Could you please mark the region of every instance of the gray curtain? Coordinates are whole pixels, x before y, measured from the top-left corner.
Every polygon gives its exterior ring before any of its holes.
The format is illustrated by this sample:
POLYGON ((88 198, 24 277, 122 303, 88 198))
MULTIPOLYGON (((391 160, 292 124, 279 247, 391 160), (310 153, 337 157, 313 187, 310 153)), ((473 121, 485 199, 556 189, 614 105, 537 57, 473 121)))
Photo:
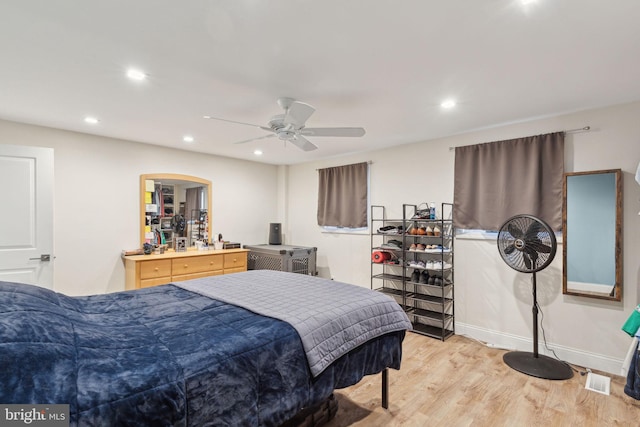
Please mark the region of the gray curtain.
POLYGON ((455 148, 454 206, 453 213, 455 227, 466 229, 499 230, 502 224, 513 215, 528 214, 541 218, 557 231, 562 229, 562 203, 564 163, 564 132, 553 133, 517 139, 460 147, 455 148))
POLYGON ((203 192, 203 187, 195 187, 186 189, 185 204, 185 218, 188 222, 193 219, 194 214, 196 220, 198 218, 200 209, 202 208, 200 204, 201 196, 202 190, 203 192), (194 210, 199 212, 193 212, 194 210))
POLYGON ((367 182, 368 164, 364 162, 356 164, 327 168, 319 170, 319 185, 317 219, 320 226, 330 226, 354 228, 367 227, 367 182))

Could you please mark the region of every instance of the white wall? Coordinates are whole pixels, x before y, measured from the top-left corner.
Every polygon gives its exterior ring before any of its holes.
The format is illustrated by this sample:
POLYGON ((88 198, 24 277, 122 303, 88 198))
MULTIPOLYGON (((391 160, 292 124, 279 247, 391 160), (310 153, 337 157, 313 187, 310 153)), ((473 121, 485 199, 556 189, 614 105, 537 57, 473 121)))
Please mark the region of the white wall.
MULTIPOLYGON (((558 255, 552 265, 538 274, 540 304, 544 313, 544 326, 548 343, 570 362, 617 373, 630 341, 620 328, 639 300, 638 285, 640 281, 640 188, 633 179, 640 155, 640 103, 629 104, 478 131, 462 135, 324 161, 286 167, 279 167, 28 125, 0 121, 0 143, 53 147, 55 160, 55 290, 74 295, 119 291, 124 288, 124 271, 119 251, 138 247, 139 175, 145 173, 181 173, 209 179, 213 184, 213 232, 222 232, 225 238, 247 244, 264 243, 268 238, 268 222, 283 222, 284 243, 318 247, 318 264, 321 276, 370 287, 370 235, 339 235, 322 233, 316 223, 318 168, 371 160, 371 202, 388 208, 388 217, 400 217, 403 203, 452 201, 454 153, 447 147, 487 142, 590 126, 592 131, 567 135, 565 156, 566 172, 619 168, 624 171, 624 295, 621 303, 561 295, 562 258, 558 255)), ((529 278, 512 270, 501 261, 493 241, 455 239, 456 256, 455 260, 456 332, 529 351, 531 347, 531 306, 529 278)))
POLYGON ((119 253, 124 249, 139 248, 139 175, 147 173, 173 173, 197 176, 212 181, 212 210, 213 232, 222 233, 225 239, 246 244, 267 242, 269 222, 275 222, 278 217, 278 168, 274 166, 171 149, 133 142, 4 121, 0 121, 0 143, 49 147, 54 149, 54 242, 55 247, 54 290, 71 295, 83 295, 124 290, 124 266, 119 253))
MULTIPOLYGON (((317 169, 321 168, 371 160, 371 203, 387 206, 387 217, 401 217, 402 203, 452 202, 454 154, 448 147, 488 142, 591 126, 590 132, 567 134, 565 141, 565 172, 622 168, 624 175, 624 289, 622 303, 562 295, 562 263, 561 250, 551 266, 538 274, 538 299, 544 315, 543 324, 548 344, 562 358, 574 363, 618 374, 631 339, 619 329, 639 301, 638 285, 640 276, 640 188, 633 179, 640 157, 640 102, 477 131, 456 136, 319 162, 290 166, 287 174, 288 196, 287 225, 288 243, 318 247, 318 263, 321 276, 370 287, 370 239, 368 235, 339 235, 322 233, 316 223, 317 169)), ((512 270, 501 260, 494 241, 455 239, 455 296, 456 332, 526 351, 532 351, 531 277, 512 270)), ((540 354, 547 354, 545 347, 540 343, 540 354)), ((594 217, 594 227, 598 227, 598 219, 594 217)))

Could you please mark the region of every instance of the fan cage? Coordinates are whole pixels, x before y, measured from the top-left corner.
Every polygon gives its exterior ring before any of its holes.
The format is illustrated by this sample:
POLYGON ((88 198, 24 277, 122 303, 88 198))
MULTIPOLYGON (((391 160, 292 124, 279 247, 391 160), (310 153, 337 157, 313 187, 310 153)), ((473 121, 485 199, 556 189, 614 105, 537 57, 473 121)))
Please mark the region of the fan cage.
POLYGON ((552 261, 556 254, 557 244, 555 234, 549 225, 542 220, 532 215, 517 215, 508 219, 499 230, 497 241, 499 251, 502 258, 511 268, 524 273, 531 273, 539 271, 547 267, 552 261))

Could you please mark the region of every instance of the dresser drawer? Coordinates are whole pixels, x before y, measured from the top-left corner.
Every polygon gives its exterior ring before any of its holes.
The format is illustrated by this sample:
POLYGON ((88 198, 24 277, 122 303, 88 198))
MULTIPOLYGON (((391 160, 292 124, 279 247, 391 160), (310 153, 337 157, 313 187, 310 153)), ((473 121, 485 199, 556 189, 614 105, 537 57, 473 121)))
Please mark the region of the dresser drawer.
POLYGON ((221 275, 223 274, 223 270, 217 270, 213 272, 206 272, 194 273, 182 275, 176 275, 172 277, 172 282, 176 282, 189 280, 194 279, 207 277, 221 275))
POLYGON ((237 252, 239 253, 224 254, 224 270, 233 269, 246 268, 247 262, 247 252, 237 252))
POLYGON ((152 287, 169 283, 173 282, 172 281, 170 276, 165 276, 167 277, 164 277, 149 279, 140 280, 140 288, 152 287))
POLYGON ((223 269, 223 257, 220 255, 209 255, 205 256, 197 256, 174 259, 171 262, 171 266, 172 276, 191 274, 193 273, 208 272, 223 269))
POLYGON ((148 260, 140 263, 140 279, 154 279, 162 277, 167 277, 171 276, 171 270, 172 266, 170 260, 148 260))

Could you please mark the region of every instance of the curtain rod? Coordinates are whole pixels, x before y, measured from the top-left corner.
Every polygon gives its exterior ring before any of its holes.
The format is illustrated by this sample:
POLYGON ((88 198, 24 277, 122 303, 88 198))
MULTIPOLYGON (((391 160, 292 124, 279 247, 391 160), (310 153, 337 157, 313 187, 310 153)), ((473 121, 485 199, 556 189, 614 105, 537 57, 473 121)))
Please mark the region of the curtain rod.
MULTIPOLYGON (((590 126, 583 126, 585 127, 573 129, 561 131, 562 132, 566 133, 570 133, 585 132, 590 130, 591 129, 590 126)), ((455 150, 456 147, 449 147, 449 151, 451 151, 455 150)))
MULTIPOLYGON (((371 163, 372 165, 373 161, 369 160, 365 162, 370 165, 371 163)), ((316 171, 323 169, 327 169, 325 168, 316 168, 316 171)), ((331 167, 326 167, 329 168, 331 167)))

